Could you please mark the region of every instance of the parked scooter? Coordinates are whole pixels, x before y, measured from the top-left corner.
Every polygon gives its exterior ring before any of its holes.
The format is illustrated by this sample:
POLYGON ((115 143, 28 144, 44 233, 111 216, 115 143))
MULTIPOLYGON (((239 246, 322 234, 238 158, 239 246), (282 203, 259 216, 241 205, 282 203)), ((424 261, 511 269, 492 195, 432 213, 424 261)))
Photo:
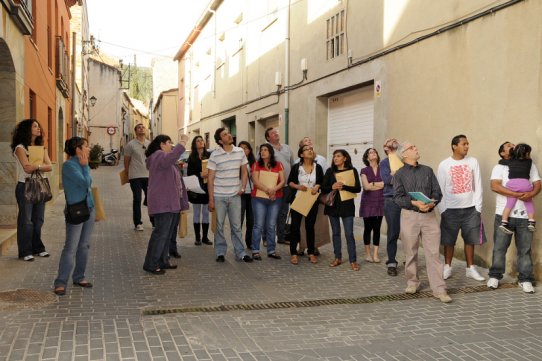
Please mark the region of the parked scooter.
POLYGON ((115 166, 118 164, 119 160, 119 151, 115 149, 112 149, 111 152, 102 154, 102 163, 103 163, 110 166, 115 166))

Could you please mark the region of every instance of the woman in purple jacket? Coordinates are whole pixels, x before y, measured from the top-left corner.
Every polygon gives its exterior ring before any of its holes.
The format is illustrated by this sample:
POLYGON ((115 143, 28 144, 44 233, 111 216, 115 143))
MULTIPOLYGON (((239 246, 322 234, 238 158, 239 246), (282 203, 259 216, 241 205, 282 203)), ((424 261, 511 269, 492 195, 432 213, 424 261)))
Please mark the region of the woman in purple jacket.
POLYGON ((178 267, 169 263, 168 253, 169 249, 169 241, 176 230, 181 209, 181 199, 186 197, 186 190, 182 188, 181 176, 176 166, 176 162, 184 151, 189 136, 182 135, 178 144, 174 146, 169 135, 158 135, 149 145, 145 153, 146 157, 146 166, 149 171, 148 196, 147 204, 149 215, 154 216, 155 225, 150 238, 143 268, 147 272, 157 275, 165 274, 165 269, 173 269, 178 267))

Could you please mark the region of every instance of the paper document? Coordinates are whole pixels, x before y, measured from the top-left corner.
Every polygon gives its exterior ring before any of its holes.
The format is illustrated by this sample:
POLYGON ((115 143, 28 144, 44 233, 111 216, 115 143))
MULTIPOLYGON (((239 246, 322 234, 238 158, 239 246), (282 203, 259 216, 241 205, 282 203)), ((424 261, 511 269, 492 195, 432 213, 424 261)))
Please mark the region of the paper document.
MULTIPOLYGON (((266 188, 271 188, 276 186, 278 181, 279 173, 266 171, 259 171, 259 182, 263 184, 266 188)), ((259 189, 258 189, 256 193, 256 197, 269 199, 269 196, 263 191, 259 189)))
MULTIPOLYGON (((208 159, 206 159, 201 161, 202 167, 202 172, 205 172, 207 169, 208 163, 208 159)), ((207 184, 207 180, 205 177, 203 180, 204 185, 205 184, 207 184)))
MULTIPOLYGON (((348 186, 355 186, 355 177, 353 169, 348 171, 341 172, 335 174, 336 180, 348 186)), ((341 190, 340 192, 339 190, 341 201, 344 201, 356 198, 357 194, 356 193, 352 193, 344 190, 341 190)))
POLYGON ((306 191, 297 191, 295 199, 291 205, 291 209, 296 211, 306 217, 314 204, 318 200, 319 192, 313 195, 310 189, 306 191))
POLYGON ((121 186, 125 185, 123 184, 129 183, 129 180, 128 175, 125 169, 123 169, 119 174, 121 186))
POLYGON ((434 202, 435 201, 431 199, 421 192, 409 192, 409 194, 413 199, 418 200, 424 202, 424 204, 426 204, 434 202))
POLYGON ((388 156, 390 165, 390 169, 393 174, 399 169, 404 166, 403 162, 400 159, 397 154, 393 153, 390 153, 388 156))
POLYGON ((191 176, 183 177, 183 180, 187 190, 196 193, 201 194, 205 194, 205 191, 201 188, 198 177, 194 175, 191 176))
POLYGON ((42 165, 44 160, 44 146, 30 146, 28 147, 29 157, 29 163, 33 165, 42 165))

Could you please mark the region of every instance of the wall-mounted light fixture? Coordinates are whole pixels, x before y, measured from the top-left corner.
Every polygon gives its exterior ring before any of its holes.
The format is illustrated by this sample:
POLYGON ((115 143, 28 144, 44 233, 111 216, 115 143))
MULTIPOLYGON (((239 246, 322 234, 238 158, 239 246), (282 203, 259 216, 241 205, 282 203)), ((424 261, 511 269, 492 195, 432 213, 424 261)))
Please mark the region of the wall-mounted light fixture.
POLYGON ((94 96, 93 96, 89 99, 90 101, 90 103, 92 107, 94 107, 97 101, 97 98, 94 96))
POLYGON ((303 73, 303 79, 306 80, 307 80, 307 75, 308 69, 307 60, 306 58, 302 58, 301 61, 301 69, 303 73))
POLYGON ((282 85, 282 77, 281 72, 277 71, 275 74, 275 84, 279 89, 282 85))
POLYGON ((99 51, 99 47, 96 45, 94 35, 90 35, 90 40, 82 40, 82 52, 81 50, 82 55, 87 55, 100 52, 99 51))

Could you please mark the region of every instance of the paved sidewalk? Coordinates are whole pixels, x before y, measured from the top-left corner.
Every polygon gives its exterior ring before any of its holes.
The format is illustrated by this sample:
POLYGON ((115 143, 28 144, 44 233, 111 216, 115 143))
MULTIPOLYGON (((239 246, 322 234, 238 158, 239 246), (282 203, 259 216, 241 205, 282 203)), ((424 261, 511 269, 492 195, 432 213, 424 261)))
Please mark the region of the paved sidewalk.
MULTIPOLYGON (((542 290, 533 295, 524 294, 517 286, 504 287, 497 291, 486 291, 485 283, 465 279, 463 262, 454 260, 454 275, 448 282, 448 287, 459 292, 452 294, 453 304, 445 305, 424 292, 421 298, 404 297, 405 284, 402 267, 398 277, 388 277, 384 263, 374 264, 364 263, 359 228, 356 233, 361 272, 352 272, 347 263, 334 269, 327 266, 333 257, 331 245, 321 246, 321 261, 313 266, 304 257, 298 266, 290 265, 287 246, 279 245, 278 251, 284 256, 282 260, 265 259, 251 264, 234 261, 231 244, 225 263, 216 263, 212 246, 194 246, 190 222, 188 238, 180 240, 181 259, 177 270, 168 270, 165 276, 154 276, 142 271, 142 265, 151 229, 146 217, 144 232, 134 232, 131 220, 131 193, 128 186, 120 187, 118 180, 119 167, 101 167, 93 172, 94 182, 100 189, 105 205, 108 221, 96 223, 86 276, 96 285, 91 289, 69 287, 66 296, 58 298, 51 292, 64 239, 63 196, 47 209, 43 238, 51 257, 24 263, 17 259, 15 245, 0 260, 0 360, 363 360, 542 360, 542 290)), ((430 289, 422 266, 422 292, 430 289)), ((383 243, 381 257, 385 259, 383 243)))

